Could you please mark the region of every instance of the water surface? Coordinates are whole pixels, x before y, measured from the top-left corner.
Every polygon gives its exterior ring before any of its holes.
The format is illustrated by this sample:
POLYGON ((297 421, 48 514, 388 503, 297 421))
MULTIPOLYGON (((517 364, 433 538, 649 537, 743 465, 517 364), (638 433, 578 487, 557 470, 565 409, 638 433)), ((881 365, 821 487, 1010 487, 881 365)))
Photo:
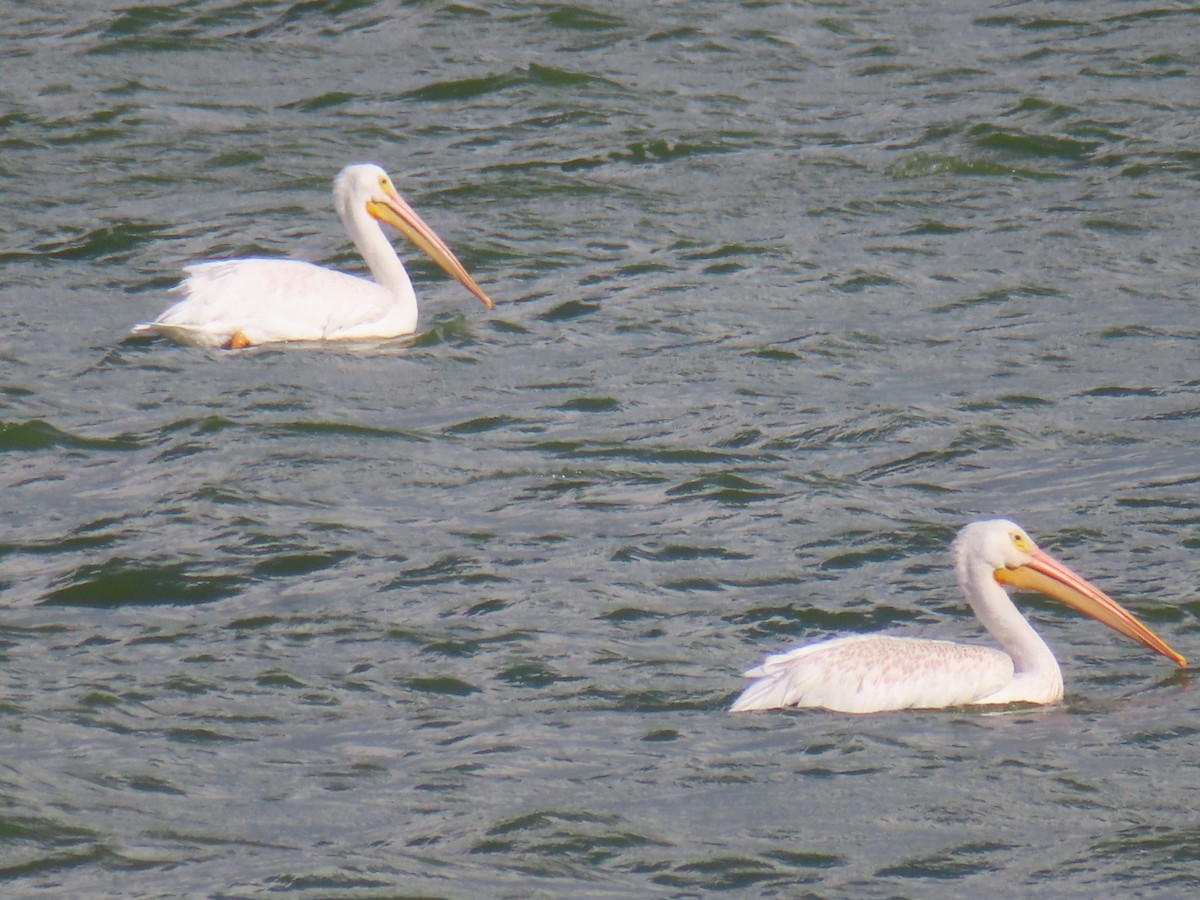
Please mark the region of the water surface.
POLYGON ((1 10, 0 165, 0 478, 0 662, 0 879, 6 895, 372 896, 689 895, 727 888, 767 895, 959 897, 1038 890, 1076 897, 1119 888, 1172 896, 1196 889, 1196 702, 1189 676, 1097 625, 1035 598, 1021 598, 1063 663, 1068 698, 1056 708, 843 717, 816 712, 729 716, 742 669, 791 644, 860 629, 984 641, 955 587, 945 551, 957 527, 975 517, 1005 514, 1129 606, 1185 656, 1196 657, 1200 380, 1196 11, 1175 5, 770 3, 540 4, 201 3, 1 10), (273 253, 355 268, 327 194, 343 163, 378 160, 499 304, 493 314, 409 251, 423 317, 415 338, 349 347, 264 347, 230 355, 125 338, 129 326, 159 313, 183 264, 206 258, 273 253))

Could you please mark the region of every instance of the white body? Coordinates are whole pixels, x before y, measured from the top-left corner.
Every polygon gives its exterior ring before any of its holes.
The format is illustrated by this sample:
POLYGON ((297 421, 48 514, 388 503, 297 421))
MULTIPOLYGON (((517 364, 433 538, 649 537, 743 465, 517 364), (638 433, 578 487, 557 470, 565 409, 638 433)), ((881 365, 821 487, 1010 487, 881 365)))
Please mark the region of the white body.
POLYGON ((1014 523, 1004 520, 972 523, 960 531, 953 548, 958 580, 978 619, 1004 650, 942 641, 871 635, 846 637, 824 641, 768 657, 763 664, 744 674, 754 680, 733 703, 732 711, 793 707, 814 707, 853 713, 919 708, 942 708, 975 704, 1054 703, 1064 694, 1061 670, 1051 650, 1013 604, 1001 582, 1044 591, 1185 666, 1185 661, 1113 600, 1044 552, 1014 523))
MULTIPOLYGON (((134 334, 159 334, 186 344, 208 347, 224 347, 236 332, 244 334, 250 344, 286 341, 329 341, 395 337, 414 333, 419 318, 415 292, 402 265, 399 269, 399 277, 391 290, 377 282, 300 261, 252 258, 196 264, 185 269, 187 278, 171 292, 184 298, 163 312, 154 322, 134 326, 134 334)), ((377 236, 386 243, 381 229, 371 223, 377 236)))
POLYGON ((733 711, 790 707, 816 707, 851 713, 1019 702, 1046 704, 1061 699, 1063 688, 1061 672, 1047 649, 1052 670, 1015 673, 1013 657, 997 649, 947 641, 871 635, 856 635, 813 644, 768 657, 762 665, 746 672, 744 676, 756 679, 736 701, 733 711))

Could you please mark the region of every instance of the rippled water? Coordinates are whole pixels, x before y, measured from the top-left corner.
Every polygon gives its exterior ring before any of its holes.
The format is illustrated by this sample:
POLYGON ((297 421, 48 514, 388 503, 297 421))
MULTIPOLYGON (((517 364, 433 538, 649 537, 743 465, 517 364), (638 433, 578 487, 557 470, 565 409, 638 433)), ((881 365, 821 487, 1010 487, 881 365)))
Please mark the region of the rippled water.
POLYGON ((1197 700, 1188 676, 1092 622, 1024 597, 1064 665, 1068 699, 1056 708, 847 717, 820 713, 728 715, 742 670, 772 651, 829 634, 870 629, 983 641, 954 587, 945 550, 957 526, 980 515, 1007 514, 1137 612, 1185 656, 1196 657, 1200 387, 1197 12, 1179 4, 550 4, 206 3, 149 6, 1 5, 0 162, 6 213, 0 220, 0 587, 0 886, 7 897, 49 888, 63 896, 688 895, 726 887, 782 896, 1096 895, 1104 887, 1174 895, 1197 889, 1197 700), (424 314, 414 339, 348 347, 267 347, 228 355, 126 338, 127 327, 161 311, 183 264, 205 258, 276 252, 354 268, 327 194, 336 169, 361 158, 382 162, 499 304, 493 314, 410 253, 424 314))

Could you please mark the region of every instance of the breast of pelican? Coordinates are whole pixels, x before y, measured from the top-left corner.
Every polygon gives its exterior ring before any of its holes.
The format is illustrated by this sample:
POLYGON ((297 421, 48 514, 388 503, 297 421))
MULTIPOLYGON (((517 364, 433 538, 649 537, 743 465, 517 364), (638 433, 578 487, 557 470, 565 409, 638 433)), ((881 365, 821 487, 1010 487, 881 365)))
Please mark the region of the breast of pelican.
POLYGON ((1055 703, 1063 694, 1062 673, 1052 651, 1010 600, 1005 586, 1039 591, 1094 618, 1184 667, 1186 660, 1106 594, 1037 546, 1025 531, 1009 520, 993 520, 971 523, 962 529, 952 545, 958 580, 974 613, 1004 650, 942 641, 871 635, 850 636, 807 645, 770 657, 744 675, 754 680, 733 703, 732 711, 793 707, 812 707, 855 713, 916 708, 941 708, 976 704, 1055 703))
POLYGON ((392 225, 491 309, 492 302, 442 240, 399 195, 386 171, 374 164, 358 164, 345 167, 334 181, 334 207, 375 280, 353 276, 300 261, 254 258, 203 263, 186 268, 186 279, 172 291, 182 298, 152 322, 135 325, 133 334, 159 334, 187 344, 234 349, 268 342, 362 340, 411 334, 416 328, 419 311, 410 278, 379 223, 392 225))

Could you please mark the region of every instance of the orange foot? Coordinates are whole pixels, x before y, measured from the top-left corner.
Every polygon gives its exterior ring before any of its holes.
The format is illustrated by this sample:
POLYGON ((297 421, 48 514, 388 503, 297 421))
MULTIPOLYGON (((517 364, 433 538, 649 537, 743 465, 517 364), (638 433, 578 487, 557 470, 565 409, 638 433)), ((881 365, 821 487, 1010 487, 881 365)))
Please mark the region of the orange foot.
POLYGON ((226 343, 222 345, 222 349, 233 350, 238 350, 251 346, 251 340, 240 330, 234 332, 226 343))

